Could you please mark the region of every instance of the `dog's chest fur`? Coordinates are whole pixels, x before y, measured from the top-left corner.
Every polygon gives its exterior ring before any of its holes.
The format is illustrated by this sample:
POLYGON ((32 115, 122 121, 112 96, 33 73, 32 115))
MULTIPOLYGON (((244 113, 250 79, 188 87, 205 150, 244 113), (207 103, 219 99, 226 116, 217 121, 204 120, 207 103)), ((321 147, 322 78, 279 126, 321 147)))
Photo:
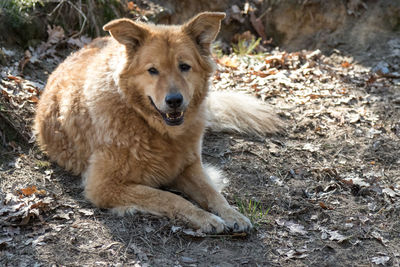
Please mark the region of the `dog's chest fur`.
MULTIPOLYGON (((107 143, 98 144, 98 146, 111 150, 113 157, 124 158, 121 164, 125 164, 124 168, 129 168, 130 174, 128 175, 133 183, 137 183, 144 184, 155 187, 167 185, 187 167, 200 157, 200 141, 201 136, 189 136, 185 135, 175 139, 169 137, 161 134, 149 126, 145 123, 133 123, 130 125, 125 125, 130 122, 114 120, 112 127, 102 128, 106 131, 97 133, 104 135, 100 139, 105 137, 107 143), (114 138, 110 141, 110 131, 114 131, 114 138), (119 123, 125 126, 121 128, 117 127, 119 123)), ((132 121, 139 120, 139 118, 132 117, 132 121)))

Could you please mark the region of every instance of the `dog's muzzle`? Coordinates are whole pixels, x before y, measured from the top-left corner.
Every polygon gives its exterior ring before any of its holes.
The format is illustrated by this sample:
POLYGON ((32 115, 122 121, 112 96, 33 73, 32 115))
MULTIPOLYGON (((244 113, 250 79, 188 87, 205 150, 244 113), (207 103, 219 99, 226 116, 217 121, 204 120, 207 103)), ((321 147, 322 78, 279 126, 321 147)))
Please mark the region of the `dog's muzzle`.
POLYGON ((160 111, 154 103, 151 97, 149 95, 149 99, 152 105, 159 113, 162 117, 166 124, 170 126, 176 126, 181 125, 184 121, 184 111, 179 110, 177 109, 171 112, 164 112, 160 111))

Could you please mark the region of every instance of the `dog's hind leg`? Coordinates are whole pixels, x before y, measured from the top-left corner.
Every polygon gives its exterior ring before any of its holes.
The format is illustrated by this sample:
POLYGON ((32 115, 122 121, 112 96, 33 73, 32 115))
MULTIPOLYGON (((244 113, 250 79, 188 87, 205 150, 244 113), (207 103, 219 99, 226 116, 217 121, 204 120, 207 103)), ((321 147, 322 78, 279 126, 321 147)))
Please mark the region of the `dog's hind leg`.
POLYGON ((86 198, 99 207, 106 208, 110 208, 119 213, 130 212, 134 210, 168 217, 172 219, 179 219, 188 222, 194 229, 200 229, 204 232, 209 233, 220 233, 224 231, 225 227, 224 221, 219 217, 215 215, 197 207, 190 202, 175 194, 148 186, 134 183, 128 175, 132 175, 132 172, 127 167, 126 158, 121 157, 109 157, 111 153, 99 153, 91 158, 89 169, 85 174, 86 178, 85 185, 85 194, 86 198))
POLYGON ((252 227, 251 221, 239 212, 232 208, 226 200, 216 189, 213 185, 210 178, 208 176, 199 160, 185 170, 177 179, 174 184, 175 187, 186 194, 195 201, 203 208, 221 217, 225 222, 229 229, 238 232, 249 231, 252 227))

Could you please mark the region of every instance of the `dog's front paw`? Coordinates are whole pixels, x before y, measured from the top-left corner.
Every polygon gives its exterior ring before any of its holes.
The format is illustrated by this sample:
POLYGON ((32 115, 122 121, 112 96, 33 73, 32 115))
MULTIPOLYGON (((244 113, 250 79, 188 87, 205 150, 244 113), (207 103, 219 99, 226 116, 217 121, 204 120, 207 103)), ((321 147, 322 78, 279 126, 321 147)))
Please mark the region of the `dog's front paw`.
POLYGON ((253 227, 251 221, 246 217, 242 214, 231 207, 230 206, 226 206, 224 207, 218 211, 219 216, 224 220, 227 227, 231 230, 235 232, 249 232, 252 228, 253 227))
POLYGON ((217 216, 213 214, 209 213, 209 216, 208 216, 204 218, 203 219, 200 225, 200 229, 203 233, 216 234, 221 233, 225 230, 226 226, 224 220, 217 216))
POLYGON ((199 209, 189 220, 192 227, 199 230, 204 233, 215 234, 222 233, 227 227, 223 219, 218 216, 203 210, 199 209))

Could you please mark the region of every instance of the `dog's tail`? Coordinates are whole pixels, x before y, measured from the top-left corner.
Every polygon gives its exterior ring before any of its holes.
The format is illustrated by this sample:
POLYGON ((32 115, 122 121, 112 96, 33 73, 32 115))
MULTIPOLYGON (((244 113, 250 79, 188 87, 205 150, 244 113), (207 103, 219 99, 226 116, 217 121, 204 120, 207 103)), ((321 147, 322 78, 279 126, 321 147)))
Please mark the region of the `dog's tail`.
POLYGON ((266 104, 256 98, 243 94, 232 92, 211 91, 208 96, 207 101, 207 127, 213 131, 221 131, 236 132, 250 134, 264 135, 267 133, 275 133, 283 131, 283 123, 272 110, 268 108, 266 104))

